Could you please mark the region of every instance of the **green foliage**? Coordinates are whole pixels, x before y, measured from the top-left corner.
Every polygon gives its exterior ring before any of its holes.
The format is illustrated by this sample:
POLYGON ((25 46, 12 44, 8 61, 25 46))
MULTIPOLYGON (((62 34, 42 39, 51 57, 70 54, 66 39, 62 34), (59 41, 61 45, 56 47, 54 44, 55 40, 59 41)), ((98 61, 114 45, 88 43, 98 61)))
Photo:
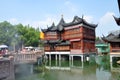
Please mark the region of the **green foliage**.
POLYGON ((98 37, 96 37, 96 41, 100 40, 100 38, 98 37))
POLYGON ((22 43, 26 46, 38 46, 39 42, 39 29, 35 29, 33 28, 28 25, 29 26, 23 26, 22 24, 18 24, 17 26, 16 24, 17 28, 18 35, 20 38, 22 43))
POLYGON ((12 45, 11 44, 11 43, 14 37, 15 37, 14 34, 15 36, 15 31, 14 26, 9 23, 6 21, 2 22, 0 24, 0 44, 12 45))
POLYGON ((1 22, 0 25, 0 44, 5 44, 9 46, 16 46, 21 47, 22 45, 25 46, 38 46, 39 44, 39 31, 40 33, 39 29, 35 29, 35 28, 28 26, 30 25, 24 26, 21 24, 13 25, 9 23, 6 21, 3 22, 1 22))

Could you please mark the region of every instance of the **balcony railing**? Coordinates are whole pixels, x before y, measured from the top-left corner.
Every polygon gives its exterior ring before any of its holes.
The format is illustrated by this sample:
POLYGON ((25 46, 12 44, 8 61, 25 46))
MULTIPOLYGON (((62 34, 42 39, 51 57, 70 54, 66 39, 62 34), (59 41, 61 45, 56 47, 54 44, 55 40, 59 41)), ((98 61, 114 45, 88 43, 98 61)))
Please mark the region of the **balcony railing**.
POLYGON ((64 39, 69 39, 78 38, 82 38, 82 33, 78 33, 80 34, 76 34, 64 35, 64 39))
POLYGON ((82 50, 80 49, 71 49, 71 54, 82 54, 82 50))
POLYGON ((120 47, 114 47, 116 48, 112 48, 111 51, 112 52, 120 52, 120 47))

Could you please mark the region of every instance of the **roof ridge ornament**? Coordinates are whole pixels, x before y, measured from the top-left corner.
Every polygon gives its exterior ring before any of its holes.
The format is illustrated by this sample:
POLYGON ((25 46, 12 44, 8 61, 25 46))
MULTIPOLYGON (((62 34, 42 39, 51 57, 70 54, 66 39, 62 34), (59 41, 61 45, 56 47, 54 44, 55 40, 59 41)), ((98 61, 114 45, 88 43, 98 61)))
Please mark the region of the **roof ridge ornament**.
POLYGON ((55 23, 53 21, 52 26, 55 26, 55 23))
POLYGON ((84 21, 84 15, 82 15, 82 24, 84 21))
POLYGON ((62 13, 61 18, 63 18, 63 14, 62 13))
POLYGON ((84 15, 82 15, 82 19, 84 19, 84 15))
POLYGON ((61 15, 61 18, 58 24, 59 25, 63 25, 65 22, 63 18, 63 15, 61 15))

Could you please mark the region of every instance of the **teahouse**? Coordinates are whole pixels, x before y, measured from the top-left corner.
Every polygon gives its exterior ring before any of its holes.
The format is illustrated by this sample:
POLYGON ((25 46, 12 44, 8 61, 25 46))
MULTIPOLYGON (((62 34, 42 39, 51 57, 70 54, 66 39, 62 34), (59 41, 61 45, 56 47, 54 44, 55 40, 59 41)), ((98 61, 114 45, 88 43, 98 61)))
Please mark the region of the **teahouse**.
POLYGON ((78 58, 80 57, 81 61, 83 61, 88 56, 91 54, 96 54, 95 45, 95 29, 97 26, 98 25, 89 23, 83 19, 83 17, 81 18, 77 16, 75 16, 72 22, 68 23, 66 23, 63 18, 63 16, 60 21, 56 26, 54 23, 49 27, 46 29, 41 29, 44 34, 44 43, 45 55, 48 56, 49 60, 51 60, 51 57, 57 60, 58 59, 60 60, 63 59, 66 55, 69 60, 73 60, 73 58, 76 59, 73 57, 78 57, 78 58))

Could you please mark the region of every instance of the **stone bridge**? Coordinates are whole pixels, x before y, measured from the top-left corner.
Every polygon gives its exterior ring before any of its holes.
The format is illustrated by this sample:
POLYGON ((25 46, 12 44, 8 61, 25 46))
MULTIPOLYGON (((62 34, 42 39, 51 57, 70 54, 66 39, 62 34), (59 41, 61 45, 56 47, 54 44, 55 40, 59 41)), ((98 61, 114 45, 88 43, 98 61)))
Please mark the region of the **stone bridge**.
POLYGON ((14 66, 15 68, 15 65, 23 64, 32 63, 30 64, 37 62, 37 58, 38 58, 42 57, 43 53, 44 52, 37 52, 35 53, 31 52, 28 52, 24 53, 15 53, 4 55, 5 58, 1 58, 0 61, 0 80, 15 80, 14 73, 15 75, 14 71, 15 73, 14 69, 15 70, 14 66))
POLYGON ((30 51, 31 52, 27 51, 29 52, 19 53, 21 52, 17 53, 14 53, 14 52, 4 55, 3 56, 7 58, 10 57, 12 57, 14 60, 14 64, 28 63, 33 63, 37 62, 37 58, 43 57, 41 56, 45 54, 42 54, 45 52, 39 52, 41 51, 36 52, 32 52, 30 51))
POLYGON ((12 59, 4 58, 5 59, 0 59, 0 80, 15 80, 14 73, 14 64, 12 59))

